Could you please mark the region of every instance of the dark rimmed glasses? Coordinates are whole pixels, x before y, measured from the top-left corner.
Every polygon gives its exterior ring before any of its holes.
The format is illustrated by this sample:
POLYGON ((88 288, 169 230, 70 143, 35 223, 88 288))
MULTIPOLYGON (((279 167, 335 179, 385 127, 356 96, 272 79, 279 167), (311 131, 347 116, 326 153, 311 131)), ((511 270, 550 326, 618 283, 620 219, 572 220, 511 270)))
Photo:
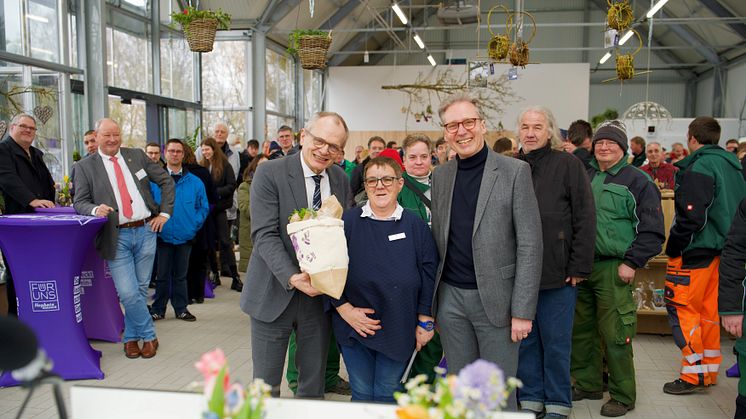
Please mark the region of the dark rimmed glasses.
POLYGON ((373 177, 369 177, 364 179, 364 183, 366 187, 375 188, 379 182, 379 180, 384 187, 389 187, 393 185, 396 180, 400 179, 399 177, 391 176, 385 176, 379 178, 373 177))
POLYGON ((471 130, 475 128, 477 124, 477 121, 481 121, 481 118, 468 118, 461 121, 455 122, 451 122, 446 124, 442 124, 446 131, 451 134, 457 133, 460 125, 461 125, 467 130, 471 130))
POLYGON ((327 141, 322 138, 318 137, 313 134, 308 130, 305 130, 305 133, 311 136, 314 147, 318 149, 326 146, 329 153, 334 155, 338 155, 343 153, 343 149, 338 146, 327 141))

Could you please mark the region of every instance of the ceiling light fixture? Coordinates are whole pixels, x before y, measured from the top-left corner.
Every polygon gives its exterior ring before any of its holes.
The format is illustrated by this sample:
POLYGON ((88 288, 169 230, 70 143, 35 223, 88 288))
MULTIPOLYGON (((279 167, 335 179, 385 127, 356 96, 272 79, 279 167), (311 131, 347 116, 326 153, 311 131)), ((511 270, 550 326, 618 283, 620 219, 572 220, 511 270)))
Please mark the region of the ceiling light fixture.
POLYGON ((420 48, 420 49, 424 49, 425 48, 425 44, 424 43, 418 34, 414 34, 413 38, 417 44, 420 48))
POLYGON ((646 17, 648 18, 652 18, 668 1, 669 0, 661 0, 657 3, 647 12, 646 17))
POLYGON ((600 59, 599 64, 603 64, 613 55, 609 52, 605 52, 607 53, 600 59))
POLYGON ((397 3, 393 3, 391 7, 394 11, 398 17, 402 24, 406 25, 408 22, 408 20, 402 10, 397 3))
POLYGON ((436 66, 437 64, 435 60, 432 55, 429 54, 427 57, 428 60, 432 66, 436 66))
POLYGON ((628 41, 634 34, 635 33, 631 30, 628 30, 621 39, 620 39, 618 44, 621 46, 622 45, 628 41))

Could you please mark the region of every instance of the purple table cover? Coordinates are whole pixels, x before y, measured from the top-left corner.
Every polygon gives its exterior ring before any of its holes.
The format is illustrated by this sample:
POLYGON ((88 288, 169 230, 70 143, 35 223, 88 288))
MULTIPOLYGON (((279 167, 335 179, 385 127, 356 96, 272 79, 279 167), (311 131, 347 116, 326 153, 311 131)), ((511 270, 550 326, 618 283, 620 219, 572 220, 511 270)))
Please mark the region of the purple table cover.
MULTIPOLYGON (((54 364, 53 371, 65 379, 103 379, 104 374, 100 367, 101 353, 93 349, 88 342, 82 323, 81 290, 79 274, 88 247, 107 219, 70 214, 19 214, 0 217, 0 248, 8 261, 17 295, 19 319, 31 327, 36 334, 40 345, 54 364)), ((0 386, 18 385, 6 371, 0 378, 0 386)))
MULTIPOLYGON (((122 333, 124 329, 124 317, 121 309, 116 291, 108 266, 104 260, 100 258, 95 248, 95 242, 92 240, 85 252, 85 257, 80 274, 81 296, 81 302, 83 318, 83 324, 86 336, 91 339, 113 342, 120 342, 122 333)), ((46 214, 76 214, 73 207, 56 207, 54 208, 37 208, 35 212, 46 214)))

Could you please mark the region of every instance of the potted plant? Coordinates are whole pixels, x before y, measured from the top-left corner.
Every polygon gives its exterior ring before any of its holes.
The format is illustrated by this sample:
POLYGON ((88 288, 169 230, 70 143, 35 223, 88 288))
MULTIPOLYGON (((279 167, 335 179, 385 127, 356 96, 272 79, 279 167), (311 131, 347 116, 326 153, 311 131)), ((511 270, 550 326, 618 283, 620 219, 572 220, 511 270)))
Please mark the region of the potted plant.
POLYGON ((326 66, 326 55, 332 40, 331 35, 331 31, 327 31, 315 29, 299 29, 291 32, 289 36, 288 43, 287 52, 292 55, 298 55, 303 69, 324 69, 326 66))
POLYGON ((172 20, 180 24, 191 50, 195 52, 212 52, 215 36, 217 29, 228 29, 231 21, 231 15, 219 9, 217 11, 207 10, 199 10, 187 0, 177 0, 179 6, 181 10, 172 12, 171 15, 172 20))

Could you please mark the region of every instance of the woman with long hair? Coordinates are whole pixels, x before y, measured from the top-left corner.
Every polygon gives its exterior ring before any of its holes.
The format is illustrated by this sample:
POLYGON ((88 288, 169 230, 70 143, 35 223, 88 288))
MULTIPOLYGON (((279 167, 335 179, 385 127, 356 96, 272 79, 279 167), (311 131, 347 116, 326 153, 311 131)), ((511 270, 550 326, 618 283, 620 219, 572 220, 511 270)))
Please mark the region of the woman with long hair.
POLYGON ((259 164, 268 160, 263 154, 259 154, 249 163, 242 175, 243 180, 238 189, 238 206, 240 215, 239 230, 239 260, 238 267, 240 272, 245 272, 253 249, 253 243, 251 239, 250 199, 250 189, 253 176, 259 164))
MULTIPOLYGON (((190 303, 203 303, 204 299, 205 280, 207 273, 206 265, 210 251, 214 252, 215 233, 214 218, 209 215, 202 227, 197 233, 194 239, 194 244, 190 253, 189 264, 187 272, 187 286, 188 296, 190 303)), ((185 143, 184 146, 184 155, 183 166, 192 174, 198 177, 204 185, 211 211, 214 209, 217 203, 217 192, 209 170, 198 163, 191 147, 185 143)))
MULTIPOLYGON (((217 204, 211 215, 214 219, 217 234, 218 246, 221 256, 228 261, 230 272, 232 279, 231 289, 241 292, 243 285, 238 274, 226 211, 233 205, 233 194, 236 188, 236 178, 232 168, 225 155, 212 137, 207 137, 201 144, 202 159, 199 163, 210 171, 218 196, 217 204)), ((210 263, 213 274, 212 279, 214 285, 219 285, 219 275, 217 259, 213 251, 210 255, 210 263)))

